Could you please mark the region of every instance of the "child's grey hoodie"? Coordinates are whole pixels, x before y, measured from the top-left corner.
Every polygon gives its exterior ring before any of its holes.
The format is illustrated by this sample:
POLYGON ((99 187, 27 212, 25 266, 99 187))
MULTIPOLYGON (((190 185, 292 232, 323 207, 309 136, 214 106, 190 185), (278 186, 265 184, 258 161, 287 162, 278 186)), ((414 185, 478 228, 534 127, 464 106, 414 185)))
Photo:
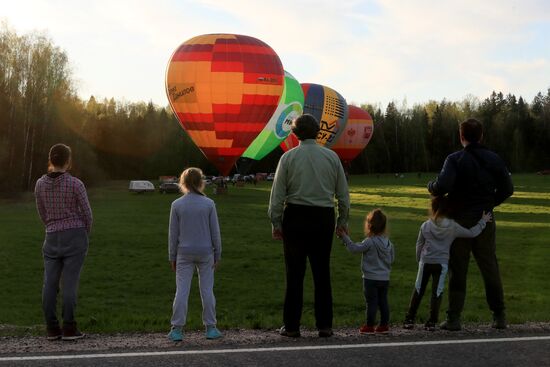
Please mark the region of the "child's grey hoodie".
POLYGON ((469 229, 462 227, 452 219, 442 218, 437 220, 429 219, 422 224, 420 229, 416 245, 416 260, 424 263, 433 264, 448 264, 450 249, 451 245, 456 238, 472 238, 478 236, 486 226, 486 222, 482 219, 473 227, 469 229))
POLYGON ((379 236, 367 237, 360 243, 354 243, 348 235, 344 235, 342 239, 348 250, 351 252, 357 253, 362 252, 362 271, 364 279, 387 281, 390 279, 391 265, 394 260, 394 248, 390 240, 384 236, 379 236))

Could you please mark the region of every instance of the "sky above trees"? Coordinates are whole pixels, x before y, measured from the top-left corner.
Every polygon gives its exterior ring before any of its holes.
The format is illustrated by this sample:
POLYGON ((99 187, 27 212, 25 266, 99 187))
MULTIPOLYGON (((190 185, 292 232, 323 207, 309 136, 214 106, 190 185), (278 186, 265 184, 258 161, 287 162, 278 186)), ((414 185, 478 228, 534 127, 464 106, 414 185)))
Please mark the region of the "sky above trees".
POLYGON ((458 100, 468 95, 484 97, 494 90, 521 95, 530 101, 538 91, 546 90, 550 85, 550 1, 532 0, 389 1, 381 0, 368 1, 250 0, 219 1, 215 0, 159 0, 155 1, 105 0, 90 1, 74 0, 28 0, 3 2, 0 18, 20 34, 36 30, 47 32, 56 45, 67 51, 80 96, 86 99, 91 95, 135 101, 151 101, 160 105, 167 105, 164 87, 164 77, 167 62, 176 46, 193 36, 206 33, 237 33, 255 36, 270 44, 278 53, 286 69, 300 81, 325 84, 339 91, 349 102, 387 105, 392 100, 407 100, 408 104, 444 99, 458 100))

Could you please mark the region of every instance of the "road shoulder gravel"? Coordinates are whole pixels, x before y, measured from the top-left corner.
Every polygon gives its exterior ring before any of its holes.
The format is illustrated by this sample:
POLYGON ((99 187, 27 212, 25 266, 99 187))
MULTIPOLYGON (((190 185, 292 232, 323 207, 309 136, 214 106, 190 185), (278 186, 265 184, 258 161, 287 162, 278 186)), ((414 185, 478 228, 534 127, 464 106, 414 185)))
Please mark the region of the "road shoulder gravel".
POLYGON ((236 329, 222 330, 224 337, 219 340, 206 340, 203 331, 190 331, 185 333, 184 341, 179 343, 170 342, 165 333, 100 334, 91 334, 80 340, 74 341, 48 341, 45 337, 37 336, 8 336, 0 337, 0 356, 11 356, 25 354, 47 354, 117 352, 140 351, 191 350, 287 346, 373 343, 454 339, 523 337, 528 336, 550 335, 550 322, 539 322, 514 325, 505 330, 494 330, 487 324, 468 324, 462 331, 454 332, 439 330, 432 332, 424 331, 421 324, 411 331, 396 326, 387 335, 359 335, 358 329, 350 328, 336 329, 333 338, 318 338, 316 330, 302 330, 302 337, 296 339, 281 337, 276 330, 260 330, 236 329))

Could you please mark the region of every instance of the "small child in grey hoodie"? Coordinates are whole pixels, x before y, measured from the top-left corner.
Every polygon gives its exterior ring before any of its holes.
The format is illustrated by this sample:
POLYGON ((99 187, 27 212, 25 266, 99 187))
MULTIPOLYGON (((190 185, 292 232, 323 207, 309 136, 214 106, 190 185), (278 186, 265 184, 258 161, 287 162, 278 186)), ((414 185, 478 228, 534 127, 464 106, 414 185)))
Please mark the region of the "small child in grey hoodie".
POLYGON ((366 216, 364 232, 367 237, 360 243, 354 243, 346 233, 342 231, 337 233, 342 239, 349 252, 362 253, 362 266, 364 293, 367 307, 366 314, 366 324, 360 327, 360 334, 371 333, 387 333, 389 330, 389 317, 388 292, 391 268, 394 258, 394 249, 392 244, 386 235, 386 215, 379 209, 375 209, 366 216), (379 325, 375 328, 375 320, 378 309, 380 309, 381 319, 379 325))
POLYGON ((431 218, 421 225, 416 245, 416 258, 419 264, 415 287, 412 294, 409 307, 404 323, 404 328, 409 329, 414 328, 416 315, 431 276, 432 279, 432 291, 430 309, 430 317, 425 324, 425 329, 433 331, 438 321, 439 312, 448 266, 450 248, 455 238, 472 238, 478 236, 483 230, 488 222, 492 222, 492 214, 484 212, 480 220, 474 227, 467 229, 447 217, 450 210, 449 199, 445 196, 432 197, 431 206, 431 218))

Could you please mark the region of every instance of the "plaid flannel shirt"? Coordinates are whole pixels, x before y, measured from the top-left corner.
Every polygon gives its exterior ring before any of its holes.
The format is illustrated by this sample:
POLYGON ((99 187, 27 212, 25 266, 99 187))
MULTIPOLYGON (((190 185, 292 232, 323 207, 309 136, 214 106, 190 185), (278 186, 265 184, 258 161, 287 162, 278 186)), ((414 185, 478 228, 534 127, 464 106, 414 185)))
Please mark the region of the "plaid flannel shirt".
POLYGON ((40 217, 45 226, 48 233, 61 231, 74 228, 85 228, 90 234, 92 223, 92 214, 85 187, 81 180, 72 176, 68 172, 54 178, 44 175, 37 181, 35 188, 35 194, 37 209, 40 217))

